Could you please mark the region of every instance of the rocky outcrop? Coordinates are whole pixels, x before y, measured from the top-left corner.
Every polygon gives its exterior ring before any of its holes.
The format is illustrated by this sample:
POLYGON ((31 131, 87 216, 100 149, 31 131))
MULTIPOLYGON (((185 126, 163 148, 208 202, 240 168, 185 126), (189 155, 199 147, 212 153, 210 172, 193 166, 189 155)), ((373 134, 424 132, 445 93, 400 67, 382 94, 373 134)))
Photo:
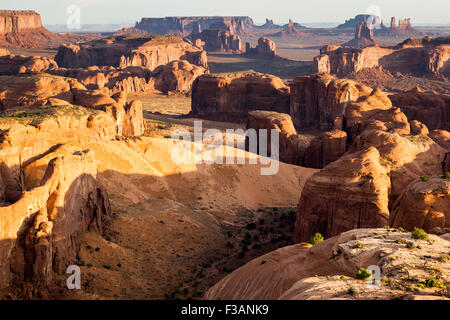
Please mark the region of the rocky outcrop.
POLYGON ((247 73, 225 74, 203 75, 197 78, 194 82, 192 90, 192 108, 191 115, 203 118, 224 121, 247 121, 247 116, 249 111, 259 110, 274 111, 284 113, 289 113, 290 90, 281 79, 271 75, 252 72, 247 73))
POLYGON ((81 68, 69 69, 62 68, 48 72, 67 77, 75 78, 89 89, 98 89, 107 88, 110 94, 114 94, 119 92, 132 93, 142 93, 157 90, 163 92, 175 91, 185 93, 190 92, 194 81, 197 77, 207 72, 205 68, 194 65, 185 60, 171 61, 168 64, 160 66, 153 71, 142 67, 128 67, 123 69, 110 67, 102 67, 100 68, 96 66, 85 69, 81 68))
POLYGON ((381 24, 381 17, 373 15, 365 14, 361 14, 357 15, 353 18, 351 18, 345 21, 345 23, 338 25, 337 28, 342 30, 345 29, 354 30, 363 22, 367 23, 368 21, 372 23, 373 24, 381 24))
POLYGON ((283 39, 288 38, 304 38, 307 34, 303 32, 297 30, 296 26, 295 26, 293 21, 290 19, 288 24, 286 25, 284 29, 279 32, 273 34, 269 34, 265 36, 275 37, 283 39))
POLYGON ((446 95, 427 94, 418 89, 414 89, 407 92, 400 93, 388 96, 394 105, 400 107, 410 120, 417 120, 424 124, 431 130, 439 129, 450 130, 450 97, 446 95))
POLYGON ((357 49, 349 47, 329 46, 321 48, 321 55, 314 58, 312 71, 316 73, 320 73, 324 72, 341 76, 345 76, 353 72, 358 72, 366 68, 380 67, 392 73, 396 73, 409 74, 420 77, 425 76, 444 77, 448 78, 450 71, 448 61, 450 57, 450 37, 431 39, 429 38, 408 40, 396 46, 383 48, 376 46, 367 47, 363 49, 357 49))
POLYGON ((403 37, 407 36, 408 37, 424 35, 422 34, 424 33, 417 30, 412 27, 410 18, 403 19, 399 19, 398 24, 397 23, 397 19, 394 17, 392 17, 390 23, 390 27, 386 27, 384 26, 378 30, 377 29, 377 34, 382 36, 397 37, 403 37))
POLYGON ((178 60, 186 60, 193 64, 207 68, 207 61, 206 52, 202 49, 195 46, 178 37, 172 36, 136 35, 126 35, 100 39, 74 45, 63 45, 59 47, 55 60, 60 67, 71 68, 85 68, 91 66, 111 66, 116 68, 139 67, 143 67, 152 71, 159 66, 178 60))
POLYGON ((203 67, 194 65, 184 60, 171 62, 164 66, 159 67, 152 73, 151 78, 154 82, 154 88, 159 91, 165 92, 174 91, 186 93, 190 93, 194 82, 198 77, 206 73, 207 70, 203 67))
POLYGON ((101 234, 111 215, 111 211, 107 194, 96 179, 97 167, 93 153, 88 151, 81 151, 66 155, 57 155, 50 161, 39 185, 25 192, 17 202, 0 207, 0 250, 2 254, 0 260, 0 288, 25 282, 31 282, 35 285, 47 285, 52 279, 53 273, 64 273, 68 265, 75 263, 78 250, 76 238, 78 233, 87 230, 101 234))
POLYGON ((5 52, 0 52, 0 75, 13 75, 21 73, 40 72, 45 72, 58 69, 57 63, 52 59, 45 57, 37 57, 39 56, 29 57, 16 55, 12 55, 7 51, 5 52))
POLYGON ((354 39, 350 41, 343 44, 343 46, 347 46, 355 48, 364 48, 370 46, 374 46, 379 45, 379 42, 375 39, 374 35, 373 30, 366 22, 362 22, 357 26, 354 39))
POLYGON ((61 41, 63 37, 52 33, 43 27, 40 15, 33 11, 26 10, 22 11, 16 10, 0 10, 0 46, 6 46, 32 48, 40 48, 51 42, 57 41, 61 41))
POLYGON ((430 132, 429 137, 431 138, 438 144, 445 149, 449 151, 450 151, 450 132, 449 132, 445 130, 434 130, 430 132))
POLYGON ((314 75, 310 76, 302 76, 294 79, 291 84, 291 93, 290 114, 295 125, 300 127, 313 126, 326 130, 332 129, 334 121, 345 113, 346 107, 350 102, 355 101, 362 97, 367 96, 372 92, 372 89, 356 82, 349 80, 340 80, 328 75, 314 75))
POLYGON ((273 59, 278 57, 277 55, 276 46, 275 42, 265 37, 261 37, 263 38, 259 38, 257 47, 253 48, 250 43, 246 42, 246 47, 245 54, 248 56, 260 58, 265 59, 273 59))
POLYGON ((88 90, 74 79, 65 78, 46 74, 33 74, 31 75, 6 76, 0 77, 0 106, 2 110, 6 110, 20 106, 28 107, 53 106, 72 104, 83 106, 87 108, 104 111, 116 122, 116 135, 129 135, 128 132, 133 132, 133 135, 142 135, 144 131, 144 126, 142 114, 142 106, 134 104, 134 108, 124 99, 117 101, 109 95, 108 90, 88 90), (134 117, 138 118, 128 122, 137 126, 133 128, 127 128, 123 120, 128 117, 134 117))
POLYGON ((232 26, 220 25, 213 25, 210 29, 206 29, 200 33, 192 34, 192 39, 194 42, 200 40, 205 44, 204 47, 208 52, 220 51, 224 51, 241 52, 243 48, 242 47, 242 41, 240 37, 233 32, 232 26))
MULTIPOLYGON (((257 132, 262 129, 268 131, 267 141, 271 141, 271 130, 273 129, 279 131, 279 160, 286 163, 298 165, 302 165, 303 154, 308 144, 302 137, 298 135, 296 129, 294 128, 290 115, 271 111, 262 111, 258 110, 249 112, 248 116, 247 129, 253 129, 257 132)), ((271 156, 271 144, 268 144, 267 149, 267 155, 271 156)), ((259 149, 257 154, 260 154, 259 149)), ((259 147, 259 141, 258 143, 258 149, 259 147)))
POLYGON ((446 289, 438 288, 419 288, 429 278, 431 269, 440 271, 439 281, 444 283, 450 274, 449 264, 442 254, 450 249, 449 241, 435 235, 429 235, 431 242, 413 239, 411 234, 394 229, 359 229, 346 232, 312 246, 303 243, 282 248, 255 259, 228 275, 205 293, 204 300, 325 300, 331 299, 368 300, 376 299, 391 300, 402 296, 406 299, 447 299, 443 297, 436 297, 446 289), (371 282, 359 280, 356 276, 359 268, 367 268, 374 265, 380 268, 380 286, 370 286, 371 282), (415 279, 412 284, 411 277, 415 279))
POLYGON ((245 34, 246 29, 253 26, 253 20, 249 17, 166 17, 164 18, 144 18, 132 28, 120 30, 118 33, 123 34, 135 33, 138 31, 141 33, 162 35, 167 34, 171 34, 183 37, 190 35, 194 30, 198 30, 198 26, 202 30, 209 29, 211 25, 219 23, 225 23, 231 25, 237 34, 245 34))
POLYGON ((395 203, 389 218, 391 227, 402 227, 411 231, 415 228, 422 228, 427 232, 431 232, 436 228, 450 228, 450 180, 442 177, 427 177, 427 179, 418 179, 407 186, 395 203))
POLYGON ((376 148, 372 147, 353 154, 349 153, 329 165, 308 179, 302 192, 299 204, 295 228, 295 241, 307 241, 314 233, 320 233, 327 238, 355 228, 383 227, 388 224, 389 212, 388 206, 389 198, 390 180, 386 169, 380 162, 380 154, 376 148))
POLYGON ((335 161, 342 157, 347 150, 347 136, 346 132, 339 130, 333 130, 331 131, 325 132, 313 139, 308 147, 304 153, 304 159, 302 165, 306 167, 320 169, 324 167, 330 163, 335 161))

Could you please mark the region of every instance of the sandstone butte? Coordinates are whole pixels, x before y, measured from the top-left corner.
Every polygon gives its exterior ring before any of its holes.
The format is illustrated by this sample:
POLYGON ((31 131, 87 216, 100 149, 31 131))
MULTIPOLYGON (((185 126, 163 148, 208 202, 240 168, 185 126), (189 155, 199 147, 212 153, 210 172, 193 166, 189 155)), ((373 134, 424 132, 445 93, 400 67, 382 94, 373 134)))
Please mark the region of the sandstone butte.
POLYGON ((431 276, 417 261, 425 261, 431 266, 440 270, 442 279, 447 279, 450 275, 450 267, 445 257, 450 247, 448 240, 429 234, 430 241, 417 240, 412 237, 410 232, 402 232, 396 229, 360 229, 348 231, 313 246, 303 243, 282 248, 255 259, 228 275, 206 292, 204 299, 210 300, 296 300, 359 299, 363 300, 376 299, 392 299, 401 296, 408 300, 437 299, 445 299, 445 297, 429 296, 433 293, 439 295, 441 288, 427 288, 414 291, 410 286, 416 286, 431 276), (361 266, 380 265, 382 277, 380 284, 381 288, 369 287, 366 281, 357 280, 356 275, 361 266), (410 243, 413 248, 419 247, 421 249, 410 249, 403 243, 410 243), (411 283, 411 278, 418 279, 411 283))
POLYGON ((284 113, 288 113, 290 101, 290 91, 289 87, 285 85, 281 79, 272 75, 258 73, 253 71, 249 71, 244 73, 234 73, 203 75, 199 77, 194 81, 192 89, 192 108, 191 115, 214 120, 235 122, 247 119, 248 111, 257 110, 263 110, 276 111, 284 113))
POLYGON ((234 32, 236 32, 230 20, 225 22, 219 22, 212 24, 209 28, 198 33, 193 33, 191 36, 193 42, 199 40, 205 44, 204 48, 208 51, 223 51, 240 52, 243 50, 242 41, 240 37, 234 32))
POLYGON ((67 34, 63 35, 53 33, 43 27, 41 17, 39 14, 34 11, 28 10, 0 10, 0 46, 9 47, 36 48, 43 48, 57 45, 63 41, 76 41, 82 38, 91 37, 93 35, 71 35, 67 34))
POLYGON ((369 46, 373 46, 380 45, 378 41, 376 40, 375 40, 373 28, 370 26, 364 21, 359 24, 356 29, 355 36, 352 40, 343 44, 343 46, 345 46, 357 48, 364 48, 369 46))
POLYGON ((391 47, 370 46, 362 49, 358 49, 350 47, 329 45, 324 47, 320 50, 320 55, 314 58, 312 72, 317 73, 328 73, 340 76, 346 76, 353 72, 357 72, 367 68, 380 67, 392 73, 411 74, 417 76, 431 76, 448 78, 450 75, 450 70, 447 62, 450 56, 450 37, 436 38, 426 37, 422 39, 408 39, 398 45, 391 47))

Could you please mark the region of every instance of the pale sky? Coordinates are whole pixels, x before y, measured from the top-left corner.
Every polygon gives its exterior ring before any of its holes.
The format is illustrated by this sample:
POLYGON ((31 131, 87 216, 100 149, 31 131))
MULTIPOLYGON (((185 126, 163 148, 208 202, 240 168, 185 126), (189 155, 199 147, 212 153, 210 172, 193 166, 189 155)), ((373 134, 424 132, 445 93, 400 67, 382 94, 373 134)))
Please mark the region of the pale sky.
POLYGON ((20 10, 29 9, 34 10, 41 14, 45 25, 56 24, 65 24, 68 16, 67 9, 72 4, 79 5, 81 9, 81 24, 99 24, 133 22, 137 21, 144 17, 182 16, 208 16, 212 15, 231 16, 251 16, 256 23, 264 22, 266 17, 273 19, 276 23, 287 23, 290 17, 297 22, 343 22, 347 19, 361 13, 366 13, 369 8, 375 5, 380 11, 385 22, 389 23, 391 15, 400 18, 411 17, 413 24, 424 24, 428 23, 439 24, 450 23, 450 0, 313 0, 174 0, 36 0, 14 0, 0 5, 0 9, 16 9, 20 10))

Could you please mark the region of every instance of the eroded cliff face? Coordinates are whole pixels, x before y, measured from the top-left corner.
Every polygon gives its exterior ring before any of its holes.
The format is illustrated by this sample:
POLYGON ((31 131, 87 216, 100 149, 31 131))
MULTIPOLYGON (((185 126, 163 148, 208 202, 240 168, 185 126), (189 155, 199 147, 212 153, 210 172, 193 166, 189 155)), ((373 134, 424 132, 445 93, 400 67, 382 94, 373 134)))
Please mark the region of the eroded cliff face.
POLYGON ((4 10, 0 10, 0 34, 4 34, 18 32, 26 31, 28 29, 35 29, 43 27, 40 15, 33 11, 4 10))
POLYGON ((43 27, 40 15, 34 11, 4 10, 0 10, 0 46, 7 46, 31 48, 39 48, 56 41, 61 41, 63 37, 52 33, 43 27))
POLYGON ((280 78, 271 75, 252 72, 247 73, 204 75, 197 78, 193 84, 192 95, 192 110, 191 114, 202 118, 234 122, 247 120, 247 115, 249 111, 260 110, 274 111, 284 113, 288 113, 289 107, 290 91, 280 78))
POLYGON ((60 67, 71 68, 85 68, 91 66, 110 66, 118 68, 135 67, 144 67, 152 71, 160 65, 165 65, 170 62, 178 60, 186 60, 193 64, 207 68, 207 64, 206 51, 191 44, 178 37, 172 36, 136 35, 127 35, 90 41, 82 44, 63 45, 59 47, 55 60, 60 67))
POLYGON ((407 92, 400 93, 388 96, 394 105, 400 107, 405 114, 407 115, 408 119, 419 121, 427 126, 429 130, 441 129, 446 130, 450 130, 450 99, 447 95, 427 94, 418 89, 414 89, 407 92))
POLYGON ((164 18, 144 18, 139 22, 136 23, 135 27, 121 30, 117 33, 123 34, 141 32, 139 33, 158 34, 173 34, 181 37, 185 37, 189 35, 197 28, 202 30, 209 29, 211 25, 219 23, 225 23, 231 25, 237 34, 245 34, 247 28, 254 26, 253 20, 249 17, 166 17, 164 18))
POLYGON ((326 130, 332 129, 335 119, 345 113, 346 107, 350 102, 358 100, 361 97, 368 96, 372 91, 372 89, 359 83, 349 80, 340 80, 328 75, 321 75, 303 76, 295 78, 291 84, 291 93, 290 112, 295 126, 314 126, 326 130))
POLYGON ((450 44, 448 39, 445 37, 443 41, 439 41, 414 39, 393 47, 386 48, 375 46, 359 49, 349 47, 327 46, 321 49, 321 55, 314 58, 312 72, 316 73, 320 73, 324 72, 341 76, 345 76, 353 72, 358 72, 366 68, 380 67, 393 73, 411 74, 419 77, 428 75, 449 77, 450 70, 448 62, 450 55, 450 44))
POLYGON ((102 233, 103 228, 110 218, 111 211, 107 194, 96 179, 97 169, 92 152, 86 151, 79 151, 72 154, 64 155, 53 154, 54 158, 50 161, 39 185, 29 190, 25 191, 17 202, 0 206, 0 219, 2 228, 0 230, 0 252, 2 253, 0 261, 0 287, 5 287, 26 281, 39 285, 48 285, 52 279, 53 272, 64 273, 68 265, 76 262, 77 246, 76 237, 78 232, 87 231, 102 233))

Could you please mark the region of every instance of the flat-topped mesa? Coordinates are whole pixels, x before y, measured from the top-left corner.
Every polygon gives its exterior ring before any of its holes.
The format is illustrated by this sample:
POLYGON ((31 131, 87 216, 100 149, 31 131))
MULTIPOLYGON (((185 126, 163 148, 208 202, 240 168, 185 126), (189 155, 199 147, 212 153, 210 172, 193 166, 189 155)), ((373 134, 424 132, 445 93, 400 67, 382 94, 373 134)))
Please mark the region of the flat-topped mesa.
POLYGON ((374 46, 358 49, 349 47, 331 46, 326 46, 321 49, 321 54, 314 58, 312 72, 315 73, 326 73, 335 74, 341 77, 346 76, 354 72, 358 72, 366 68, 370 68, 381 67, 393 74, 395 73, 408 74, 419 77, 425 76, 450 77, 450 67, 448 63, 450 56, 450 37, 432 38, 426 37, 422 39, 410 39, 392 47, 384 47, 374 46))
POLYGON ((73 45, 64 45, 60 46, 57 54, 55 60, 60 67, 73 68, 83 68, 91 66, 110 66, 118 68, 135 67, 144 67, 153 70, 160 66, 176 60, 186 60, 193 64, 207 68, 207 61, 206 52, 201 48, 195 46, 191 43, 176 36, 136 35, 125 35, 89 41, 81 44, 73 45))
POLYGON ((25 31, 31 29, 41 28, 43 27, 40 15, 34 11, 28 11, 4 10, 0 10, 0 35, 9 33, 25 31))
POLYGON ((373 25, 374 24, 378 25, 382 23, 381 18, 381 17, 373 15, 365 14, 359 14, 354 17, 347 20, 344 23, 337 26, 337 29, 348 29, 353 30, 358 27, 358 25, 362 22, 366 22, 370 21, 373 25))
POLYGON ((289 87, 285 85, 281 79, 272 75, 259 73, 252 71, 241 73, 219 74, 204 75, 197 78, 194 82, 192 90, 192 115, 207 119, 237 122, 241 121, 246 122, 249 111, 258 110, 276 111, 277 112, 288 113, 289 109, 290 93, 289 87))
POLYGON ((54 34, 46 29, 42 25, 41 16, 37 13, 33 11, 18 11, 0 10, 0 46, 10 47, 41 48, 47 46, 52 46, 63 40, 64 36, 56 34, 54 34))
POLYGON ((343 44, 343 46, 348 46, 356 48, 366 48, 364 47, 379 45, 379 41, 375 40, 374 35, 373 28, 366 23, 368 22, 363 21, 357 26, 354 39, 343 44))
POLYGON ((209 29, 212 24, 217 23, 222 23, 224 22, 232 25, 235 31, 238 35, 245 33, 245 29, 253 26, 253 20, 249 17, 225 17, 213 16, 211 17, 175 17, 153 18, 144 18, 139 22, 137 22, 134 28, 124 29, 120 30, 119 33, 136 32, 134 31, 139 30, 143 33, 154 34, 171 34, 183 37, 185 37, 193 33, 199 33, 193 31, 198 29, 202 30, 209 29))
POLYGON ((241 38, 235 32, 234 26, 228 21, 223 22, 218 22, 211 25, 210 28, 203 31, 199 33, 193 33, 191 37, 194 43, 199 40, 205 43, 204 48, 208 51, 226 51, 241 52, 243 48, 241 38))

